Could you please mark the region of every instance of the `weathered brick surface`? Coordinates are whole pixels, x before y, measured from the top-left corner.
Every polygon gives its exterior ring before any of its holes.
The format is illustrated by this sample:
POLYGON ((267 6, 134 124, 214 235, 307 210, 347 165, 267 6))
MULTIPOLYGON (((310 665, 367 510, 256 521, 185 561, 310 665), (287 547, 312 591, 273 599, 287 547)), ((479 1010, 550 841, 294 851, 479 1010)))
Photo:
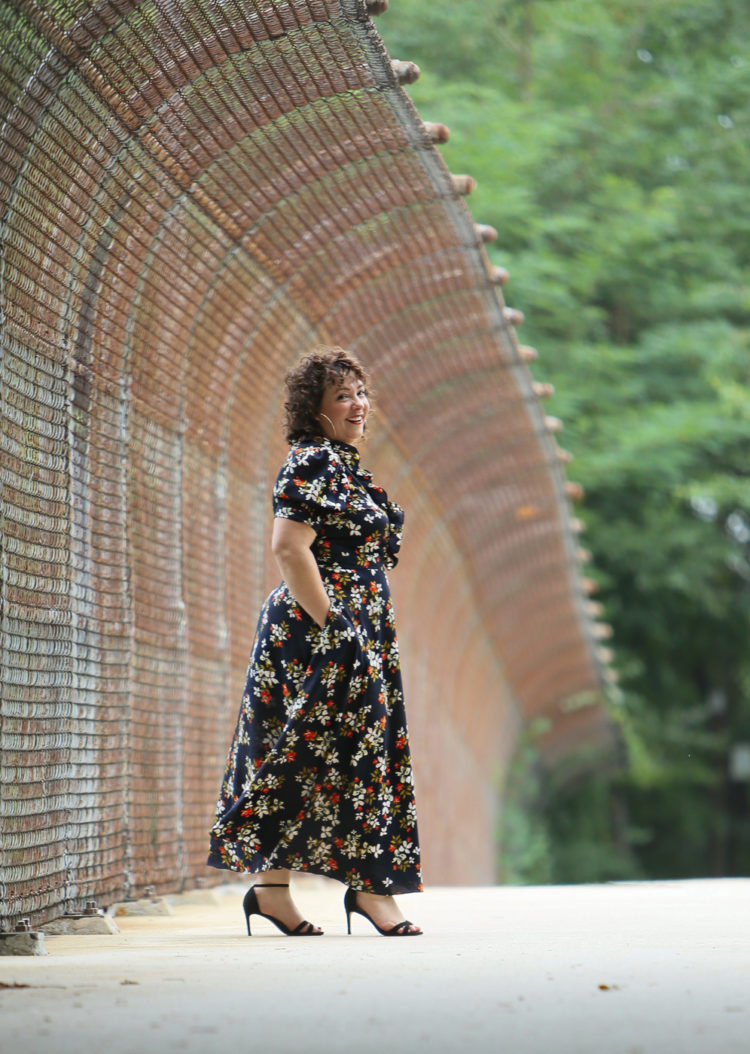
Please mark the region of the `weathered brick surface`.
POLYGON ((104 905, 153 885, 164 892, 205 876, 206 834, 235 717, 260 600, 277 575, 269 559, 270 487, 284 451, 280 430, 283 374, 298 354, 321 340, 352 347, 374 371, 379 405, 364 460, 409 512, 403 559, 393 577, 415 754, 427 879, 434 882, 490 881, 493 877, 499 778, 526 717, 550 718, 549 756, 562 763, 581 742, 603 750, 612 738, 600 707, 569 704, 597 690, 600 680, 557 455, 471 218, 420 120, 402 92, 361 0, 211 3, 199 0, 12 1, 0 10, 7 61, 0 89, 5 132, 0 148, 3 337, 1 449, 3 475, 1 788, 4 912, 44 921, 94 898, 104 905))

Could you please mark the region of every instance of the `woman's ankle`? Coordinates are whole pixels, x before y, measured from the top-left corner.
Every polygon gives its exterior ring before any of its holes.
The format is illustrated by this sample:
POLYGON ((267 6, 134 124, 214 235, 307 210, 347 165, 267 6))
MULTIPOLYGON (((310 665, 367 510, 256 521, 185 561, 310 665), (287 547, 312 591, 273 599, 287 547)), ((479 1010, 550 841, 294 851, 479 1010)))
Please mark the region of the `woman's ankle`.
POLYGON ((285 869, 275 869, 262 872, 256 877, 256 885, 289 885, 292 872, 285 869))

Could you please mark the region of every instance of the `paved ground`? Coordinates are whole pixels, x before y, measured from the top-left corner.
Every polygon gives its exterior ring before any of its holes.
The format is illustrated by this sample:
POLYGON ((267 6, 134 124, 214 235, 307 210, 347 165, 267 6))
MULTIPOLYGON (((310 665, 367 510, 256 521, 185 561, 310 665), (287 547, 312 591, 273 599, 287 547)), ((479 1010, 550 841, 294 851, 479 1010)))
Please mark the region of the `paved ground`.
POLYGON ((326 928, 326 936, 304 940, 286 938, 258 919, 251 939, 246 936, 239 902, 245 886, 222 886, 212 904, 192 905, 175 898, 173 917, 119 919, 120 935, 46 937, 48 957, 0 958, 0 983, 30 986, 0 988, 0 1050, 9 1054, 144 1054, 213 1052, 326 1054, 340 1052, 501 1052, 509 1054, 744 1054, 750 1053, 750 879, 563 887, 434 888, 422 895, 401 898, 402 907, 428 931, 421 938, 380 938, 364 919, 354 919, 354 935, 346 936, 341 886, 312 878, 298 884, 297 899, 307 915, 326 928))

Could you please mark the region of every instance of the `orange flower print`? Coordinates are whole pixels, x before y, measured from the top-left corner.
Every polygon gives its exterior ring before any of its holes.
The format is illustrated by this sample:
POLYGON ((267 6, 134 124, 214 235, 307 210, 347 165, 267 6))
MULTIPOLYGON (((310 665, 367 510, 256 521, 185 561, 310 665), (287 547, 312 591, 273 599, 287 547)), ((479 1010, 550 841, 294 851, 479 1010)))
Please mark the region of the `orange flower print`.
POLYGON ((282 582, 267 596, 260 613, 237 724, 230 746, 210 838, 209 864, 217 868, 257 874, 276 867, 337 877, 355 889, 383 894, 413 892, 422 888, 416 813, 395 620, 387 573, 397 562, 404 513, 361 465, 357 449, 335 441, 303 436, 292 447, 273 488, 273 515, 307 524, 316 534, 310 547, 332 607, 321 629, 282 582))

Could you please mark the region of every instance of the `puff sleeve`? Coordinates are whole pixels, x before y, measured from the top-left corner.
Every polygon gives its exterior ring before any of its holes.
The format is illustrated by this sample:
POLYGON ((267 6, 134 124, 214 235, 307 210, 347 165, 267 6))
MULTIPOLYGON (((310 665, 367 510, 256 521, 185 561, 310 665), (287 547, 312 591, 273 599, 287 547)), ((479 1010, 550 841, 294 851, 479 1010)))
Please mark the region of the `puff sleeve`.
POLYGON ((346 480, 341 471, 341 464, 326 446, 308 445, 293 446, 281 468, 273 489, 273 509, 275 517, 289 519, 309 525, 317 532, 330 515, 343 512, 346 506, 347 496, 346 480))

